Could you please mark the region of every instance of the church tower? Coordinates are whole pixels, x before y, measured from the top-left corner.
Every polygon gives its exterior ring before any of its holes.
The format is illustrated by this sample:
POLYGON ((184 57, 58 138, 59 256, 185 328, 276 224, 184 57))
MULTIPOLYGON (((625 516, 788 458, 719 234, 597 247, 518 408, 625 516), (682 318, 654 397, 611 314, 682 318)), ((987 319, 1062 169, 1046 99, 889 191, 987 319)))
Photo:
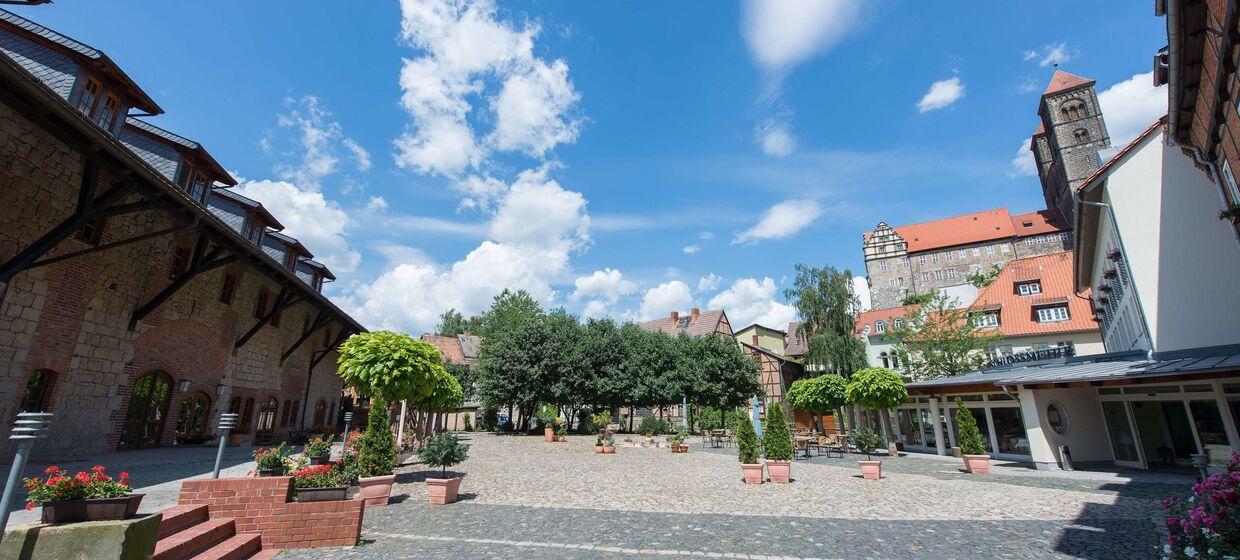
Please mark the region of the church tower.
POLYGON ((1071 191, 1099 168, 1097 152, 1111 146, 1109 137, 1095 90, 1095 82, 1057 69, 1041 99, 1038 112, 1041 122, 1031 141, 1047 209, 1058 209, 1066 220, 1072 221, 1071 191))

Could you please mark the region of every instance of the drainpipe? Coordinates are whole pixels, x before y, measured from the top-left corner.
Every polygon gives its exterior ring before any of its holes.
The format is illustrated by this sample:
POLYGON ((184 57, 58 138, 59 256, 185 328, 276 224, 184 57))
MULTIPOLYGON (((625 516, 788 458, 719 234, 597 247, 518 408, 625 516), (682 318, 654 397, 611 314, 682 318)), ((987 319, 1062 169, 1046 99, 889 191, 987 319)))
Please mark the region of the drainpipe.
MULTIPOLYGON (((1107 203, 1090 201, 1083 199, 1078 191, 1073 191, 1073 197, 1078 204, 1093 206, 1103 208, 1107 211, 1111 224, 1111 228, 1120 250, 1121 258, 1127 258, 1127 253, 1122 237, 1118 228, 1118 224, 1113 207, 1107 203)), ((1132 294, 1136 299, 1142 327, 1150 347, 1146 350, 1147 358, 1152 354, 1154 343, 1151 335, 1139 289, 1137 288, 1135 276, 1131 271, 1130 267, 1129 279, 1132 284, 1132 294)))

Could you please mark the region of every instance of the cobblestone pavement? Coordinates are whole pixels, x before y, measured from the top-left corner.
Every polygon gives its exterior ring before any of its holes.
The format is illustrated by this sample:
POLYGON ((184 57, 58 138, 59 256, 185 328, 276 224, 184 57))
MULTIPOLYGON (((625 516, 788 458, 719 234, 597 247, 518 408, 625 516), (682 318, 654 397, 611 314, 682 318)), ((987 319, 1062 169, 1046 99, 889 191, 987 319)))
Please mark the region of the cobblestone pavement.
POLYGON ((391 506, 366 511, 363 544, 355 548, 285 551, 280 558, 391 558, 520 557, 524 558, 763 557, 821 558, 908 557, 946 558, 1007 557, 1154 558, 1160 541, 1161 498, 1186 491, 1186 486, 1101 477, 996 474, 988 477, 951 474, 954 463, 931 459, 902 458, 877 481, 861 480, 855 463, 794 463, 792 485, 743 485, 734 453, 706 452, 695 446, 690 454, 672 454, 665 449, 620 448, 615 455, 594 455, 591 438, 570 436, 568 443, 552 444, 535 437, 471 435, 470 459, 456 468, 465 474, 461 502, 448 506, 428 506, 423 481, 428 473, 420 464, 400 468, 391 506))

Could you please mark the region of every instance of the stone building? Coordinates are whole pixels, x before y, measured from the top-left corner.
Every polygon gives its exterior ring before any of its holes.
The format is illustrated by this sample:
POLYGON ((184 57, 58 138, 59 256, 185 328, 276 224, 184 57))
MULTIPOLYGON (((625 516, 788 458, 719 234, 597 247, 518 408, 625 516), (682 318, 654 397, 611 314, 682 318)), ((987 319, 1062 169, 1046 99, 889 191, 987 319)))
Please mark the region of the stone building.
POLYGON ((1097 152, 1111 145, 1095 89, 1095 82, 1057 69, 1040 100, 1038 111, 1040 123, 1031 140, 1031 144, 1047 208, 1056 210, 1071 223, 1072 196, 1070 191, 1083 182, 1099 168, 1097 152))
POLYGON ((1071 245, 1071 230, 1058 210, 1045 210, 1011 215, 1006 207, 921 223, 892 227, 881 221, 873 231, 864 233, 863 244, 872 308, 883 309, 901 306, 906 296, 926 294, 936 290, 947 290, 968 282, 969 273, 990 271, 994 266, 1001 268, 1009 260, 1066 251, 1071 245))
POLYGON ((331 426, 340 391, 333 348, 363 327, 321 294, 321 287, 334 276, 297 240, 279 233, 280 224, 261 204, 227 190, 236 183, 200 144, 129 115, 131 111, 157 116, 163 110, 103 52, 0 9, 0 417, 10 422, 19 410, 54 412, 49 438, 39 451, 53 458, 157 446, 199 444, 213 437, 220 412, 240 413, 242 439, 275 441, 317 426, 331 426))

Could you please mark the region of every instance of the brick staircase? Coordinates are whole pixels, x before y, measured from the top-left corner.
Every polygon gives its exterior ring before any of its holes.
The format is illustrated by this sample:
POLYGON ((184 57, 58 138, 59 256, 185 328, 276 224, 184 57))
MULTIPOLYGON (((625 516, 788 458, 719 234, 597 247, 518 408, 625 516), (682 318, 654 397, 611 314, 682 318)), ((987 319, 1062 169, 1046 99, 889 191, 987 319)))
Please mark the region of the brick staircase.
POLYGON ((153 560, 183 560, 187 559, 204 560, 270 560, 278 554, 278 550, 262 550, 261 535, 254 533, 237 533, 233 519, 222 518, 210 519, 207 505, 180 505, 163 510, 153 560))

